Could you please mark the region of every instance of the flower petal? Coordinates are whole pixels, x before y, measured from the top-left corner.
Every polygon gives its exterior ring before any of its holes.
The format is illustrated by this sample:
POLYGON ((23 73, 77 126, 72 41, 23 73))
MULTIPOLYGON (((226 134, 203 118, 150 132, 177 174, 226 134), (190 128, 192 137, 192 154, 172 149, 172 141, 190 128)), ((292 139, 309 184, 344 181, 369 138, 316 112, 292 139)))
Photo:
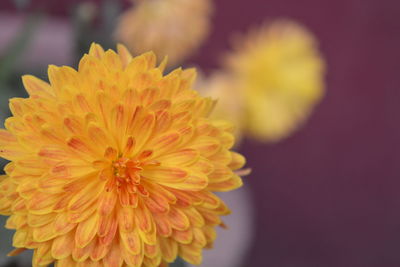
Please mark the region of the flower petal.
POLYGON ((172 262, 176 259, 178 252, 178 246, 176 242, 173 239, 169 238, 160 238, 160 249, 163 255, 163 259, 168 262, 172 262))
POLYGON ((139 255, 142 249, 142 241, 137 231, 135 230, 134 230, 130 232, 121 232, 120 230, 120 237, 122 241, 122 244, 126 250, 130 253, 134 255, 139 255))
POLYGON ((157 166, 159 167, 149 168, 142 171, 141 175, 152 181, 159 183, 167 183, 167 184, 171 183, 175 183, 184 181, 187 176, 188 173, 184 170, 179 168, 163 166, 157 166))
POLYGON ((187 217, 184 212, 179 209, 175 208, 171 208, 169 213, 168 214, 168 219, 171 225, 171 227, 177 230, 183 231, 188 229, 190 225, 189 219, 187 217))
POLYGON ((134 218, 135 220, 135 213, 132 207, 121 207, 118 212, 118 219, 119 227, 120 231, 129 232, 130 232, 134 229, 135 225, 134 218))
POLYGON ((51 248, 52 255, 54 258, 59 260, 67 257, 71 255, 74 245, 74 233, 67 233, 69 234, 64 234, 59 236, 53 240, 52 245, 52 250, 51 248))
POLYGON ((86 246, 92 241, 96 234, 99 226, 99 215, 96 213, 91 215, 88 219, 78 224, 75 236, 75 240, 76 246, 82 248, 86 246))
POLYGON ((157 158, 162 164, 170 166, 186 166, 191 164, 198 160, 199 156, 200 156, 198 151, 194 149, 191 149, 187 148, 172 153, 166 154, 162 156, 157 158))

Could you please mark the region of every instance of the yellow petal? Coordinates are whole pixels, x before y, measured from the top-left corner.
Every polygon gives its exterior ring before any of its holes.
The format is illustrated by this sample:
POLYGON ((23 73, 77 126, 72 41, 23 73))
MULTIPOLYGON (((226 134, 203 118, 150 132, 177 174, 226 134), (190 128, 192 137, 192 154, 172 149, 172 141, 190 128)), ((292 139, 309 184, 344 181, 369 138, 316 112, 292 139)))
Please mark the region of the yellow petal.
POLYGON ((212 172, 208 175, 209 181, 213 183, 222 182, 227 180, 231 178, 234 174, 230 168, 221 164, 215 163, 213 172, 212 172))
POLYGON ((208 157, 214 154, 220 149, 220 145, 217 139, 211 137, 203 136, 201 137, 193 143, 192 147, 200 152, 202 156, 207 157, 208 157))
POLYGON ((193 207, 191 207, 184 210, 184 211, 189 220, 191 225, 195 227, 203 227, 205 223, 204 219, 200 213, 193 207))
POLYGON ((207 240, 208 245, 209 244, 212 244, 216 238, 216 231, 214 227, 210 226, 204 226, 203 229, 203 231, 207 240))
POLYGON ((190 225, 189 219, 187 217, 184 212, 179 209, 175 208, 171 208, 169 213, 168 214, 168 219, 172 227, 173 228, 177 230, 183 231, 188 229, 190 225))
POLYGON ((233 175, 230 179, 222 182, 212 183, 210 182, 207 187, 208 190, 213 191, 222 191, 220 192, 230 191, 238 188, 242 186, 243 184, 242 179, 238 176, 237 175, 233 175))
POLYGON ((126 250, 130 253, 134 255, 138 255, 141 252, 142 248, 142 241, 137 231, 135 230, 134 230, 130 232, 121 232, 120 230, 120 237, 122 241, 122 244, 126 250))
POLYGON ((218 207, 220 205, 221 201, 216 195, 208 191, 201 191, 199 192, 193 192, 196 196, 197 197, 203 200, 201 206, 208 209, 214 209, 218 207))
POLYGON ((93 56, 99 59, 102 59, 104 55, 104 51, 102 47, 98 44, 94 43, 92 43, 90 47, 89 54, 91 56, 93 56))
POLYGON ((200 208, 198 208, 199 213, 200 212, 204 219, 207 225, 214 225, 212 226, 220 225, 222 221, 221 222, 220 216, 216 213, 209 211, 211 210, 200 208))
POLYGON ((38 154, 39 156, 47 159, 56 161, 60 161, 68 159, 68 154, 61 148, 57 146, 54 146, 48 145, 42 147, 38 154))
POLYGON ((60 260, 58 260, 55 264, 56 267, 68 267, 73 266, 77 263, 71 258, 73 257, 67 257, 65 258, 64 258, 60 260))
POLYGON ((51 223, 48 223, 48 224, 33 228, 33 240, 36 242, 44 242, 49 240, 52 239, 58 235, 51 226, 51 223))
POLYGON ((32 265, 33 267, 40 266, 46 266, 51 263, 52 263, 54 259, 52 258, 51 251, 51 243, 49 242, 44 242, 46 243, 41 243, 39 247, 38 248, 34 250, 34 253, 32 259, 32 265))
POLYGON ((152 216, 146 207, 145 207, 141 202, 139 206, 135 211, 135 221, 136 225, 141 231, 146 232, 150 232, 152 228, 153 220, 152 216))
POLYGON ((134 229, 135 225, 134 220, 135 217, 133 208, 129 207, 123 207, 118 210, 118 215, 119 229, 122 231, 126 232, 130 232, 134 229))
POLYGON ((179 168, 163 166, 156 166, 158 167, 149 168, 142 171, 141 175, 152 181, 154 181, 158 183, 168 183, 166 184, 180 182, 184 181, 187 176, 187 172, 184 170, 179 168))
POLYGON ((198 265, 200 265, 202 261, 202 257, 201 253, 198 252, 198 249, 190 249, 190 246, 181 245, 180 248, 180 255, 182 258, 183 259, 191 264, 198 265))
POLYGON ((152 216, 145 206, 142 203, 136 211, 135 215, 135 222, 138 227, 140 237, 146 244, 153 245, 157 242, 156 235, 156 229, 154 221, 152 216))
POLYGON ((166 215, 156 214, 157 215, 153 215, 158 235, 166 237, 170 236, 172 232, 171 224, 170 224, 167 216, 166 215))
POLYGON ((135 136, 136 140, 136 151, 137 151, 142 148, 142 147, 148 140, 151 134, 152 134, 153 128, 155 124, 155 117, 154 113, 150 113, 141 117, 138 115, 133 118, 134 122, 130 122, 131 127, 127 129, 127 134, 133 136, 135 136))
POLYGON ((54 96, 51 87, 48 83, 41 80, 31 75, 23 75, 22 78, 23 85, 30 96, 38 96, 43 97, 50 98, 54 96))
POLYGON ((244 157, 240 154, 235 152, 231 152, 232 156, 232 160, 229 164, 228 166, 233 170, 236 170, 241 168, 245 165, 246 161, 244 157))
POLYGON ((108 192, 104 191, 100 196, 98 201, 99 203, 99 211, 100 215, 105 216, 109 215, 113 210, 114 210, 117 199, 117 194, 113 191, 108 192))
POLYGON ((158 158, 157 159, 165 165, 174 166, 186 166, 191 164, 198 160, 199 156, 200 156, 198 151, 194 149, 191 149, 187 148, 172 153, 166 154, 158 158))
POLYGON ((127 67, 130 62, 131 62, 132 58, 132 56, 125 46, 120 44, 117 44, 117 48, 118 54, 120 57, 123 67, 127 67))
POLYGON ((54 258, 59 260, 67 257, 71 255, 74 245, 74 233, 67 233, 69 234, 64 234, 59 236, 53 240, 52 245, 51 251, 54 258))
POLYGON ((77 223, 70 223, 68 220, 68 214, 64 212, 58 214, 53 224, 54 230, 57 233, 61 235, 63 235, 71 231, 71 230, 75 228, 76 224, 77 223))
POLYGON ((146 256, 143 260, 143 264, 146 266, 160 266, 161 261, 161 257, 157 257, 151 258, 146 256))
POLYGON ((214 164, 209 160, 203 157, 200 157, 196 162, 189 166, 190 169, 195 172, 199 172, 204 174, 207 175, 211 173, 214 169, 214 164))
POLYGON ((111 247, 111 243, 107 244, 104 244, 97 240, 92 251, 90 255, 90 259, 94 261, 98 261, 105 257, 105 255, 107 255, 111 247))
POLYGON ((76 136, 71 138, 67 141, 67 145, 75 152, 80 154, 84 154, 85 156, 89 156, 94 154, 95 153, 94 150, 80 137, 76 136))
POLYGON ((117 242, 115 242, 109 251, 107 255, 103 258, 102 262, 104 267, 118 267, 122 266, 123 262, 123 258, 122 260, 120 249, 119 246, 117 242))
POLYGON ((94 123, 93 122, 89 124, 88 129, 88 134, 90 139, 92 143, 96 145, 103 150, 104 150, 104 148, 111 145, 112 146, 114 146, 114 144, 110 137, 109 137, 103 129, 94 123))
POLYGON ((126 250, 124 246, 122 246, 121 254, 127 265, 131 267, 141 267, 143 262, 144 256, 143 250, 141 249, 139 254, 136 255, 131 253, 127 250, 126 250))
POLYGON ((42 215, 38 215, 29 213, 27 217, 28 217, 27 220, 29 226, 34 227, 39 227, 54 221, 56 217, 56 213, 51 213, 42 215))
POLYGON ((34 214, 47 214, 52 212, 55 205, 59 199, 60 195, 52 194, 47 194, 42 192, 38 192, 33 195, 33 196, 28 203, 27 209, 34 214))
POLYGON ((206 238, 202 230, 198 228, 194 228, 193 230, 194 238, 193 245, 199 246, 202 247, 206 246, 207 242, 206 238))
POLYGON ((17 143, 17 139, 13 134, 6 130, 2 129, 0 129, 0 144, 1 146, 6 145, 12 143, 17 143))
POLYGON ((188 229, 183 231, 174 230, 172 236, 177 242, 184 244, 189 244, 192 242, 193 238, 193 232, 191 228, 188 229))
POLYGON ((160 238, 160 249, 162 253, 163 257, 164 260, 168 262, 172 262, 176 259, 178 252, 178 246, 176 242, 171 238, 160 238))
POLYGON ((97 235, 100 237, 103 237, 107 235, 111 228, 117 228, 117 226, 118 224, 116 219, 115 218, 114 214, 109 214, 111 215, 104 216, 100 215, 100 222, 98 231, 97 235))
POLYGON ((169 206, 168 202, 165 198, 160 195, 154 194, 150 194, 150 196, 146 198, 144 198, 144 202, 147 207, 151 213, 164 213, 168 211, 169 210, 169 206))
POLYGON ((149 107, 149 109, 152 109, 153 105, 158 100, 159 94, 159 89, 157 88, 146 88, 148 89, 144 89, 140 94, 140 96, 141 104, 145 107, 149 107))
POLYGON ((75 236, 75 240, 76 244, 78 247, 82 248, 88 245, 96 235, 99 225, 99 215, 95 213, 86 220, 78 224, 75 236))
POLYGON ((145 244, 144 248, 145 254, 146 257, 154 259, 155 258, 158 256, 159 256, 159 248, 158 244, 154 245, 149 245, 145 244))
POLYGON ((188 176, 183 183, 179 183, 175 188, 180 189, 185 189, 191 191, 198 191, 203 189, 207 187, 208 183, 208 177, 205 175, 201 173, 193 173, 188 176))
POLYGON ((12 245, 15 247, 26 247, 26 243, 28 238, 28 231, 25 227, 25 229, 17 229, 13 237, 13 240, 12 245))
POLYGON ((212 162, 218 162, 218 163, 226 166, 227 165, 232 161, 232 152, 226 149, 222 149, 215 154, 207 158, 212 162))
POLYGON ((66 212, 68 216, 68 221, 72 223, 79 223, 87 219, 95 212, 97 212, 97 205, 90 205, 85 209, 79 209, 75 211, 68 211, 66 212))
POLYGON ((173 132, 161 136, 155 139, 149 146, 149 148, 153 150, 157 155, 161 155, 165 153, 166 151, 170 151, 175 147, 176 147, 180 140, 180 135, 177 133, 173 132))
MULTIPOLYGON (((75 194, 71 200, 68 205, 68 209, 71 211, 76 211, 80 210, 85 209, 89 206, 94 202, 98 200, 97 199, 101 192, 103 192, 104 184, 98 181, 93 181, 92 183, 88 185, 84 188, 80 188, 80 191, 79 191, 75 194)), ((91 181, 87 181, 88 183, 91 181)))
POLYGON ((121 71, 122 69, 122 62, 120 57, 117 53, 110 49, 111 50, 107 50, 104 54, 103 61, 106 66, 113 71, 121 71))
POLYGON ((87 259, 88 259, 90 255, 94 248, 95 240, 92 240, 88 245, 82 248, 77 246, 74 246, 72 252, 72 258, 77 262, 83 262, 87 259))

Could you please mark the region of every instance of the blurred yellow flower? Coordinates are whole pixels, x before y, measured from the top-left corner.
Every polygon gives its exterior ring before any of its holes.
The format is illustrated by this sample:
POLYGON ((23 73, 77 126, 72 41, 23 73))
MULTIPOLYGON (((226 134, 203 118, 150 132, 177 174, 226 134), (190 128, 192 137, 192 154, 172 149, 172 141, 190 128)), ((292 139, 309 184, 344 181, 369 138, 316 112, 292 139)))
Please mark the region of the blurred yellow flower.
POLYGON ((168 61, 170 65, 177 65, 193 54, 208 36, 210 25, 210 19, 212 11, 212 4, 211 0, 144 0, 137 1, 134 7, 122 14, 115 36, 118 41, 124 43, 133 53, 138 54, 152 50, 159 58, 168 56, 168 61))
POLYGON ((317 48, 317 42, 311 33, 299 24, 286 20, 279 20, 270 24, 266 24, 260 28, 254 30, 236 43, 235 51, 230 53, 227 57, 227 68, 233 77, 231 85, 237 87, 244 102, 244 128, 249 135, 262 141, 271 142, 277 141, 287 136, 302 123, 308 117, 314 106, 322 98, 324 86, 324 62, 317 48))
POLYGON ((156 58, 152 52, 133 58, 124 46, 118 46, 118 54, 111 50, 105 52, 98 44, 93 44, 88 54, 81 59, 78 70, 68 67, 49 66, 49 83, 29 75, 22 78, 29 97, 10 99, 10 106, 13 116, 6 120, 6 129, 0 131, 0 155, 11 161, 5 168, 6 174, 0 178, 0 213, 9 216, 6 228, 17 230, 12 241, 16 249, 9 255, 15 255, 26 249, 34 249, 33 266, 45 266, 53 262, 59 267, 84 266, 166 266, 178 256, 193 264, 200 264, 203 247, 211 247, 216 235, 214 227, 223 224, 219 216, 230 212, 226 205, 212 192, 234 190, 242 185, 241 178, 233 171, 241 169, 245 162, 243 156, 230 150, 234 142, 231 125, 223 121, 210 120, 208 116, 215 103, 209 98, 202 98, 191 87, 195 77, 195 71, 178 69, 163 77, 165 62, 156 68, 156 58))
POLYGON ((195 87, 201 95, 217 99, 218 103, 210 115, 211 118, 219 120, 227 120, 231 122, 235 125, 234 133, 236 140, 240 140, 242 135, 241 133, 243 125, 243 102, 240 93, 237 89, 234 78, 230 75, 221 71, 216 71, 208 77, 202 76, 198 79, 195 87))

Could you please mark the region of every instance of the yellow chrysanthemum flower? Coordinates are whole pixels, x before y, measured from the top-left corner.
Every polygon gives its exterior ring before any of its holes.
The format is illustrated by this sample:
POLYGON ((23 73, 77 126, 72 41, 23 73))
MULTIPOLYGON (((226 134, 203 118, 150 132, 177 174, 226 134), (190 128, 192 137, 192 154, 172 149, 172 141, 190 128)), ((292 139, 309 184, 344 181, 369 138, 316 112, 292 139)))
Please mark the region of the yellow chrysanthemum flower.
POLYGON ((121 16, 119 24, 116 31, 116 39, 126 45, 133 53, 138 54, 151 50, 160 58, 167 56, 171 65, 175 65, 180 63, 192 54, 202 43, 208 35, 210 24, 210 18, 212 11, 212 2, 209 0, 146 0, 144 1, 137 1, 134 7, 127 11, 121 16))
POLYGON ((244 102, 244 129, 252 136, 263 141, 276 141, 287 136, 301 123, 307 118, 314 106, 322 98, 324 86, 324 62, 317 48, 317 42, 311 33, 299 24, 285 20, 280 20, 271 24, 267 24, 262 27, 251 32, 237 44, 236 50, 227 56, 227 66, 233 77, 232 88, 238 91, 244 102))
POLYGON ((17 248, 11 256, 25 249, 34 249, 33 266, 45 266, 53 262, 59 267, 82 266, 157 266, 171 262, 178 256, 193 264, 200 264, 202 248, 211 246, 215 237, 215 226, 223 225, 219 216, 229 214, 228 208, 212 191, 230 191, 241 186, 241 178, 233 171, 243 167, 245 159, 239 154, 230 151, 234 141, 229 123, 211 120, 207 117, 214 105, 213 99, 200 97, 191 87, 196 71, 178 69, 163 77, 162 73, 164 64, 157 68, 155 55, 149 52, 133 59, 124 46, 118 46, 118 54, 111 50, 105 52, 99 45, 93 44, 89 53, 81 59, 78 70, 67 67, 50 66, 48 72, 50 84, 32 76, 23 76, 23 83, 30 96, 26 99, 18 98, 11 99, 10 106, 13 116, 5 121, 6 130, 0 130, 0 155, 11 161, 5 168, 6 174, 0 180, 0 213, 10 216, 5 227, 16 230, 12 244, 17 248))

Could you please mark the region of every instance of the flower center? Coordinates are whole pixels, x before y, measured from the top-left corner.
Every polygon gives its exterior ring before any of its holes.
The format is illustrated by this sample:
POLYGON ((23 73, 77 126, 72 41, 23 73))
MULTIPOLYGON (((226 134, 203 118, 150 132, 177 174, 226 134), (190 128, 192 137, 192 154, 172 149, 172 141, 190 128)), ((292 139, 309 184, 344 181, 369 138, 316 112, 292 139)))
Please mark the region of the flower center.
POLYGON ((112 177, 108 181, 106 187, 106 191, 109 192, 115 189, 120 198, 122 204, 133 205, 136 200, 138 195, 145 197, 149 197, 149 193, 140 181, 144 178, 141 175, 141 171, 147 166, 157 166, 161 164, 157 161, 148 159, 152 156, 152 151, 144 151, 138 156, 134 158, 128 158, 122 156, 112 162, 112 177))
POLYGON ((134 194, 139 193, 144 196, 147 196, 148 194, 147 190, 140 184, 141 178, 140 172, 143 170, 143 163, 136 159, 130 159, 121 157, 113 163, 113 174, 114 174, 112 186, 116 189, 118 193, 125 191, 130 194, 134 194))
POLYGON ((137 160, 132 160, 125 158, 120 158, 113 164, 114 170, 114 174, 117 180, 117 184, 125 181, 127 183, 131 182, 136 185, 140 184, 140 171, 143 169, 140 162, 137 160))

